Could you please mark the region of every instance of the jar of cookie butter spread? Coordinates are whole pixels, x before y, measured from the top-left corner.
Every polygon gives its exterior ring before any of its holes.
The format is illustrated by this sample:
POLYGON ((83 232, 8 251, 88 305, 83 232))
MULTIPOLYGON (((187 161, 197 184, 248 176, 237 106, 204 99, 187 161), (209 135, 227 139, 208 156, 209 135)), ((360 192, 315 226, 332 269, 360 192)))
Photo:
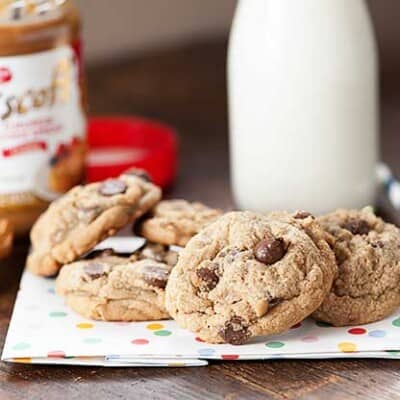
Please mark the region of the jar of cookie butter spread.
POLYGON ((7 217, 12 223, 17 233, 27 232, 37 217, 47 206, 49 202, 81 181, 83 176, 85 157, 86 116, 85 115, 79 15, 72 2, 68 0, 1 0, 0 5, 0 217, 7 217))

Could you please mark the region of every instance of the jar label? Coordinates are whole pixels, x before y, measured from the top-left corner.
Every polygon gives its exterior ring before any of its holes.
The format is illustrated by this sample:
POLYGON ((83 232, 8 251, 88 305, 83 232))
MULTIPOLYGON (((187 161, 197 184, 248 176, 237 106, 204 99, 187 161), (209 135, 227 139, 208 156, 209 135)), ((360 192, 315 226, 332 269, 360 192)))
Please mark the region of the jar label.
POLYGON ((39 197, 50 200, 80 181, 84 166, 86 120, 82 105, 79 70, 79 62, 72 46, 62 46, 47 51, 27 55, 0 57, 0 195, 24 192, 31 192, 39 197))

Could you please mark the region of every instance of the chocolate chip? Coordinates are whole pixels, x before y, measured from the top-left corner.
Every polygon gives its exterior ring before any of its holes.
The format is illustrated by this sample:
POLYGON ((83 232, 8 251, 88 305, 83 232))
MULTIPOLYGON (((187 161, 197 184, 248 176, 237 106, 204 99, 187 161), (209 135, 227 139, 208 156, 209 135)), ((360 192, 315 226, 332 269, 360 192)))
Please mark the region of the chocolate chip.
POLYGON ((129 170, 124 172, 124 175, 133 176, 139 177, 140 178, 147 182, 152 182, 152 180, 149 175, 145 170, 141 169, 131 169, 129 170))
POLYGON ((202 267, 196 270, 196 274, 200 279, 202 281, 202 285, 205 289, 209 291, 215 288, 217 285, 220 279, 217 273, 217 269, 218 267, 216 264, 215 266, 211 265, 210 267, 202 267))
POLYGON ((118 254, 111 248, 106 248, 108 249, 98 250, 94 250, 92 251, 83 258, 85 259, 91 259, 104 257, 115 256, 118 254))
POLYGON ((302 211, 304 210, 301 211, 297 211, 295 215, 294 216, 295 219, 304 219, 308 217, 312 217, 314 216, 310 213, 306 211, 302 211))
POLYGON ((143 273, 143 278, 145 282, 151 286, 157 287, 160 288, 165 288, 168 280, 169 275, 169 271, 166 270, 159 266, 153 265, 147 265, 143 273))
POLYGON ((230 344, 235 345, 241 345, 249 338, 250 334, 246 326, 244 321, 241 317, 235 316, 225 323, 224 327, 219 332, 224 341, 230 344))
POLYGON ((342 225, 343 228, 349 231, 354 235, 367 235, 371 229, 367 221, 360 219, 353 218, 349 220, 349 221, 342 225))
POLYGON ((127 186, 125 182, 121 180, 117 179, 109 179, 101 184, 98 191, 101 195, 106 196, 111 196, 125 193, 127 189, 127 186))
POLYGON ((283 258, 285 254, 286 250, 286 246, 284 240, 281 238, 265 238, 259 242, 255 248, 254 253, 257 260, 267 265, 273 264, 283 258))
POLYGON ((374 248, 382 248, 380 249, 384 248, 384 243, 382 241, 378 241, 375 243, 371 243, 371 246, 374 248))
POLYGON ((93 280, 94 280, 106 275, 104 266, 102 263, 94 262, 90 262, 84 266, 84 272, 93 280))
POLYGON ((276 299, 272 299, 268 301, 268 308, 271 309, 275 307, 281 303, 282 303, 283 300, 282 300, 278 298, 274 298, 276 299))

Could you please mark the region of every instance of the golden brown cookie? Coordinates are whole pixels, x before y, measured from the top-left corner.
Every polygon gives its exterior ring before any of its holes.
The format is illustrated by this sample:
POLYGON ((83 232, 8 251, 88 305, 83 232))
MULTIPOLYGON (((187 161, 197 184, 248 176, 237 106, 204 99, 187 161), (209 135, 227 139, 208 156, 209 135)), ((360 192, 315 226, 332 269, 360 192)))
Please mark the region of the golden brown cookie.
POLYGON ((222 215, 221 211, 210 208, 198 202, 189 202, 185 200, 164 200, 157 204, 152 210, 149 217, 142 222, 139 228, 139 233, 150 241, 167 245, 172 245, 185 246, 188 241, 205 226, 214 221, 222 215))
POLYGON ((369 207, 360 211, 356 210, 339 210, 318 219, 320 223, 333 237, 332 247, 334 251, 338 268, 338 273, 331 290, 319 309, 313 314, 313 318, 339 326, 364 324, 382 319, 394 312, 400 305, 400 230, 393 225, 386 223, 375 215, 369 207))
POLYGON ((336 272, 334 256, 325 239, 325 233, 312 216, 299 219, 281 213, 275 218, 250 212, 232 212, 223 216, 192 238, 180 254, 178 263, 172 271, 166 290, 166 308, 181 327, 189 329, 207 342, 241 344, 253 336, 275 334, 285 331, 309 315, 318 308, 329 291, 336 272))
POLYGON ((88 318, 107 321, 141 321, 165 319, 170 317, 164 306, 165 288, 171 268, 167 264, 148 259, 143 259, 139 261, 133 261, 128 258, 105 255, 101 255, 93 259, 79 261, 63 266, 56 281, 56 292, 65 298, 67 305, 80 314, 88 318))
POLYGON ((31 234, 32 251, 28 258, 27 263, 28 269, 39 275, 50 276, 58 272, 61 265, 72 262, 91 249, 97 244, 106 238, 113 235, 120 229, 132 222, 145 213, 158 202, 161 196, 160 188, 128 171, 116 179, 111 179, 101 182, 75 187, 59 199, 51 204, 46 212, 42 214, 32 229, 31 234))

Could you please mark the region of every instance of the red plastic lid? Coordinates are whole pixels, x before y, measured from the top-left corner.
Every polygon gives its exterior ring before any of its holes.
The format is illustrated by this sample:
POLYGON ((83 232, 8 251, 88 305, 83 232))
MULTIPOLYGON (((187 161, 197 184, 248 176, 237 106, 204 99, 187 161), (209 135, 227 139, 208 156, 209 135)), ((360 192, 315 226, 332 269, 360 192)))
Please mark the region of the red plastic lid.
POLYGON ((136 117, 97 117, 89 119, 88 138, 89 150, 87 168, 87 180, 91 182, 103 180, 109 177, 114 177, 130 167, 137 167, 146 170, 152 178, 153 182, 162 187, 170 185, 175 177, 177 166, 177 150, 178 144, 176 132, 170 127, 162 123, 136 117))

